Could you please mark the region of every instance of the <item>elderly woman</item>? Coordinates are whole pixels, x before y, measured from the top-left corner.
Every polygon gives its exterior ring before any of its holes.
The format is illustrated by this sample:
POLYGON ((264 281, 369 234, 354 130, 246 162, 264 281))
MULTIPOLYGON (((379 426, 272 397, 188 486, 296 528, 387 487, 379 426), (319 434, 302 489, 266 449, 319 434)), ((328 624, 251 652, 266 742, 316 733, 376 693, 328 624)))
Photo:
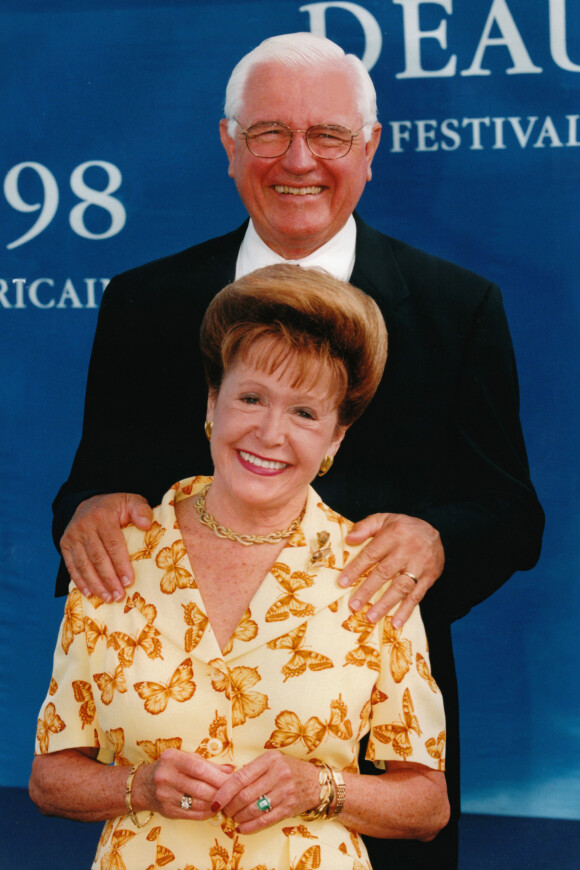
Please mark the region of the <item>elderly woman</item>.
MULTIPOLYGON (((213 478, 194 477, 173 485, 164 498, 149 532, 130 526, 124 532, 136 572, 136 586, 125 602, 86 601, 72 585, 56 649, 53 678, 40 717, 29 793, 44 813, 89 821, 106 820, 93 867, 137 870, 161 866, 174 870, 319 868, 359 870, 370 866, 359 833, 378 837, 431 839, 447 821, 448 808, 444 775, 444 720, 441 695, 430 674, 426 640, 418 609, 402 630, 394 630, 388 615, 375 626, 348 608, 349 593, 336 580, 357 549, 344 544, 350 523, 320 502, 309 482, 329 469, 348 427, 359 417, 378 387, 386 357, 387 335, 379 309, 368 296, 320 271, 286 265, 260 269, 224 289, 212 302, 203 321, 201 340, 209 391, 206 428, 215 469, 213 478), (358 773, 359 740, 369 733, 367 756, 385 771, 372 777, 358 773)), ((172 408, 166 425, 179 426, 179 408, 172 408)))

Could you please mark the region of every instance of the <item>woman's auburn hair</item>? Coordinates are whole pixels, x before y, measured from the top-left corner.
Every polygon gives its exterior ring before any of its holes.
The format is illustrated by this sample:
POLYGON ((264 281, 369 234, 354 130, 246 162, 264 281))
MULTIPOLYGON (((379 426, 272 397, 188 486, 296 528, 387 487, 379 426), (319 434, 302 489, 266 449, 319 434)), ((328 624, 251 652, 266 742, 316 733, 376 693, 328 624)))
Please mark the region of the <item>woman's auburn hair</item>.
POLYGON ((229 284, 213 298, 202 320, 200 341, 202 358, 210 391, 218 392, 224 375, 238 357, 247 359, 251 351, 252 363, 271 373, 287 362, 299 373, 294 382, 318 381, 320 373, 316 363, 326 367, 338 396, 338 425, 348 426, 362 414, 374 395, 382 378, 387 355, 387 330, 379 307, 371 297, 351 284, 338 280, 322 269, 280 264, 258 269, 229 284), (253 352, 259 339, 268 339, 258 359, 253 352))

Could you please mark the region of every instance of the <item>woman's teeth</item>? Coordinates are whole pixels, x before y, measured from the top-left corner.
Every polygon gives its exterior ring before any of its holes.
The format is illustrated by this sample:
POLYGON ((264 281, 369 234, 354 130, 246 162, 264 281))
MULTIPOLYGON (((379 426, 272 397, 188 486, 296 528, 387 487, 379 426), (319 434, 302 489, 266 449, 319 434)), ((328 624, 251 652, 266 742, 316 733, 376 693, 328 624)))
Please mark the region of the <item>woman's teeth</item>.
POLYGON ((262 468, 274 470, 280 470, 287 467, 287 463, 262 459, 250 453, 244 451, 240 451, 240 455, 244 461, 262 468))

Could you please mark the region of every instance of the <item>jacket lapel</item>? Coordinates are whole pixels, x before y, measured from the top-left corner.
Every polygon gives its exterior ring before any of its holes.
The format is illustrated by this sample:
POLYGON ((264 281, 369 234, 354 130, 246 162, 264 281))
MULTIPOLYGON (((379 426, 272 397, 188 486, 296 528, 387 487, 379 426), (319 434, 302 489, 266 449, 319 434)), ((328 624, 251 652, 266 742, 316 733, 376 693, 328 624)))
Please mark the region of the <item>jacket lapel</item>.
POLYGON ((355 211, 354 215, 357 227, 357 236, 354 267, 350 282, 374 298, 383 310, 392 311, 409 293, 408 287, 395 258, 392 248, 387 237, 364 222, 355 211))
POLYGON ((203 259, 192 264, 192 284, 194 279, 200 298, 205 300, 204 309, 212 298, 222 289, 234 280, 238 253, 248 225, 248 219, 242 225, 235 230, 214 240, 208 246, 203 259))

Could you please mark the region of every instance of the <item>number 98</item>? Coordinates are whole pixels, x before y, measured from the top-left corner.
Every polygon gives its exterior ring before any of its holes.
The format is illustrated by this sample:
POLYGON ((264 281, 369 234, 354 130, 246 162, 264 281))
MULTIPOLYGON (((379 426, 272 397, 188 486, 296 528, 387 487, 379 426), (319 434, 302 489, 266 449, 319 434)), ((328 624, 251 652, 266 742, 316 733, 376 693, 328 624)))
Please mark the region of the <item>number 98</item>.
MULTIPOLYGON (((71 174, 70 181, 71 190, 81 201, 72 208, 69 217, 70 226, 77 235, 89 239, 106 239, 118 234, 124 227, 126 220, 126 211, 121 201, 111 195, 118 190, 122 182, 121 172, 115 165, 108 162, 95 160, 86 162, 76 167, 71 174), (85 214, 90 205, 104 210, 109 214, 108 228, 102 232, 94 232, 88 229, 85 223, 85 214), (93 189, 85 181, 85 172, 92 167, 100 167, 107 175, 107 183, 103 190, 93 189)), ((14 249, 37 237, 52 221, 58 208, 59 200, 59 189, 55 178, 48 168, 36 162, 30 161, 20 163, 9 170, 4 181, 4 194, 9 206, 22 213, 32 213, 39 212, 37 219, 27 232, 7 245, 7 249, 14 249), (35 172, 40 180, 42 187, 42 197, 40 202, 26 202, 21 193, 21 177, 24 170, 35 172)))

